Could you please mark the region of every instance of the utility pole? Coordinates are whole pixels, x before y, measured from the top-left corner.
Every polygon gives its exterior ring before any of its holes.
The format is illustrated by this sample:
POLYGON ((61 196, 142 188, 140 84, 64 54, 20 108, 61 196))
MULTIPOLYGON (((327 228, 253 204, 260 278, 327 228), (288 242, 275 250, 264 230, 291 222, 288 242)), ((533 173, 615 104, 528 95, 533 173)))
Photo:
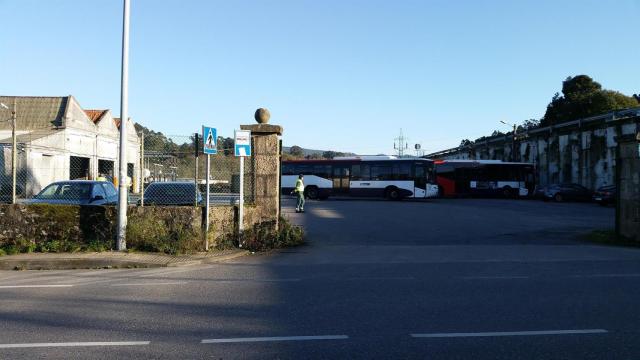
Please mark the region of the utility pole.
POLYGON ((511 155, 510 157, 512 162, 516 161, 516 135, 517 125, 515 124, 511 124, 507 122, 501 120, 500 122, 513 128, 512 133, 512 148, 511 155))
POLYGON ((405 138, 403 134, 402 129, 400 129, 400 135, 394 139, 394 148, 396 151, 398 155, 398 157, 403 157, 404 155, 404 151, 408 149, 408 138, 405 138))
POLYGON ((120 251, 126 250, 126 238, 127 216, 128 199, 127 178, 127 132, 126 132, 128 117, 128 71, 129 39, 129 22, 130 0, 123 0, 123 25, 122 48, 121 88, 120 136, 119 167, 119 184, 118 211, 117 244, 117 250, 120 251))
POLYGON ((144 207, 144 180, 145 176, 144 172, 145 168, 144 155, 144 132, 141 132, 141 138, 140 136, 141 141, 140 154, 140 180, 139 184, 140 188, 140 205, 144 207))
POLYGON ((16 204, 17 201, 16 196, 17 166, 17 136, 16 132, 17 122, 17 100, 18 99, 14 98, 12 116, 12 204, 16 204))

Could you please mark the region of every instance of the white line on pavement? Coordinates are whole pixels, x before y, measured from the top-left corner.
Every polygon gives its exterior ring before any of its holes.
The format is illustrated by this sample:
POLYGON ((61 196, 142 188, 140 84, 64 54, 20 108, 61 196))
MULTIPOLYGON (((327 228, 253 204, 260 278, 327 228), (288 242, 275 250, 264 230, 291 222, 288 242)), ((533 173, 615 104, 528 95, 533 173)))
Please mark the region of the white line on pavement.
POLYGON ((164 282, 144 283, 131 283, 113 284, 109 285, 115 287, 132 286, 152 286, 173 285, 180 285, 189 283, 186 281, 180 281, 178 282, 164 282))
POLYGON ((526 276, 464 276, 466 277, 461 277, 462 279, 469 280, 490 280, 494 279, 498 280, 503 279, 527 279, 530 277, 526 276))
POLYGON ((15 348, 32 348, 55 347, 79 347, 102 346, 134 346, 149 345, 151 341, 124 341, 122 342, 72 342, 50 343, 29 343, 7 344, 0 344, 0 349, 15 348))
POLYGON ((416 278, 414 277, 350 277, 343 280, 352 281, 357 281, 361 280, 366 281, 371 280, 375 281, 380 280, 382 281, 387 280, 416 280, 416 278))
POLYGON ((640 274, 636 273, 630 273, 626 274, 598 274, 578 275, 574 275, 568 277, 575 278, 599 278, 620 277, 640 277, 640 274))
POLYGON ((65 288, 72 287, 75 285, 71 285, 65 284, 63 285, 4 285, 0 286, 0 289, 19 288, 65 288))
POLYGON ((554 330, 532 331, 497 332, 485 332, 463 333, 436 333, 410 334, 411 337, 416 338, 448 338, 471 337, 493 337, 516 336, 529 336, 552 335, 561 335, 584 334, 597 334, 608 333, 608 331, 603 329, 580 329, 576 330, 554 330))
POLYGON ((205 339, 200 342, 204 344, 215 343, 233 343, 256 342, 264 342, 287 341, 299 341, 322 340, 342 340, 350 338, 346 335, 322 335, 318 336, 292 336, 270 337, 260 337, 238 338, 205 339))

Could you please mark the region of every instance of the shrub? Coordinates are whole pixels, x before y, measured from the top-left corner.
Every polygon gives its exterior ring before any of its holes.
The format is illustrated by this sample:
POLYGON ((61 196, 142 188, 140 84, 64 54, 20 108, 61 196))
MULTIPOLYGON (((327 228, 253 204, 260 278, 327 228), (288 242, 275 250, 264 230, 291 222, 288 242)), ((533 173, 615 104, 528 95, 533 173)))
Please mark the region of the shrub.
POLYGON ((271 249, 283 248, 301 245, 304 243, 304 232, 301 227, 293 225, 287 220, 281 217, 278 230, 275 229, 275 221, 264 222, 257 224, 252 228, 243 232, 239 238, 242 247, 252 251, 263 251, 271 249))

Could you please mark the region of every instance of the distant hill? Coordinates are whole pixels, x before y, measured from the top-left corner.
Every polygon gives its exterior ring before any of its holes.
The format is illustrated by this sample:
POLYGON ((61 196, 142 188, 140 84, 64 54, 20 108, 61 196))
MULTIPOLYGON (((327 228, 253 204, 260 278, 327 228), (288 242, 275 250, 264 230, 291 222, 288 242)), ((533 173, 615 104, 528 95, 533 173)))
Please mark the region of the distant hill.
MULTIPOLYGON (((308 156, 314 156, 312 155, 322 156, 322 154, 326 151, 330 151, 328 150, 320 150, 312 149, 302 148, 303 153, 305 157, 308 156)), ((285 146, 283 146, 283 152, 286 153, 290 153, 290 151, 291 147, 285 146)), ((341 153, 345 156, 354 156, 357 154, 353 153, 341 153)))

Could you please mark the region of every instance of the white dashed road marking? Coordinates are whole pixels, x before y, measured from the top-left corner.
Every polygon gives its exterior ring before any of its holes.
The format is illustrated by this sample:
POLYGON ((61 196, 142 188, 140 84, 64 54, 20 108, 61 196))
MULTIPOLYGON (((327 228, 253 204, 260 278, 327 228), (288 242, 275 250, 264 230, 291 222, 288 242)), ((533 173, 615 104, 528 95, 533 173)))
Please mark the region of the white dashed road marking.
POLYGON ((581 329, 577 330, 554 330, 532 331, 499 332, 484 332, 462 333, 434 333, 410 334, 411 337, 416 338, 450 338, 473 337, 493 337, 516 336, 530 336, 553 335, 566 335, 589 334, 599 334, 608 333, 608 331, 603 329, 581 329))
POLYGON ((462 279, 469 280, 489 280, 496 279, 494 280, 509 279, 527 279, 530 277, 526 276, 467 276, 465 277, 461 277, 462 279))
POLYGON ((59 285, 6 285, 0 286, 0 289, 21 288, 64 288, 73 287, 74 285, 65 284, 61 284, 59 285))
POLYGON ((181 285, 189 283, 185 281, 180 281, 178 282, 166 282, 146 283, 128 283, 116 284, 112 284, 109 286, 115 287, 136 286, 153 286, 174 285, 181 285))
POLYGON ((107 346, 136 346, 149 345, 151 341, 128 341, 126 342, 72 342, 50 343, 30 343, 8 344, 0 344, 0 349, 19 348, 34 348, 57 347, 84 347, 107 346))
POLYGON ((239 338, 232 338, 210 339, 205 339, 201 341, 202 344, 219 343, 235 343, 258 342, 265 342, 288 341, 300 341, 323 340, 344 340, 350 338, 346 335, 322 335, 318 336, 292 336, 270 337, 261 337, 239 338))

